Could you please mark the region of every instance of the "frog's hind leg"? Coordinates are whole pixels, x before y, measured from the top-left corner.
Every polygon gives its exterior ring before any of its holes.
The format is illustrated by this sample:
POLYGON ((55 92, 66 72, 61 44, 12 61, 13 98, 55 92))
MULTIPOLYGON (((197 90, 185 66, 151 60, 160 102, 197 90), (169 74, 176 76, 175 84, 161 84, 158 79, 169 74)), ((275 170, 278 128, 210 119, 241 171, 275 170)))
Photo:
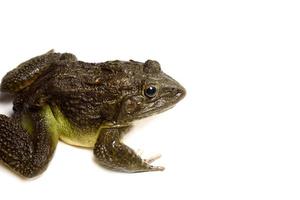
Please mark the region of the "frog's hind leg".
POLYGON ((132 149, 121 142, 122 135, 129 130, 126 128, 106 128, 101 130, 97 141, 94 148, 94 153, 99 163, 107 168, 119 171, 128 172, 139 172, 156 171, 160 171, 164 170, 164 167, 151 165, 151 163, 161 156, 156 156, 149 159, 143 159, 137 154, 132 149))
POLYGON ((34 113, 31 117, 34 123, 32 133, 30 133, 23 129, 19 120, 12 118, 10 118, 4 115, 0 115, 0 161, 4 162, 7 166, 23 176, 30 178, 40 174, 46 169, 47 165, 51 159, 53 153, 57 143, 57 139, 50 135, 48 128, 43 117, 40 113, 34 113))
POLYGON ((61 62, 66 61, 76 61, 77 59, 74 54, 66 53, 61 54, 59 53, 55 53, 54 50, 50 50, 50 51, 42 55, 29 59, 29 60, 22 63, 14 69, 6 74, 3 78, 1 84, 1 88, 0 86, 1 91, 6 92, 15 93, 27 87, 33 83, 36 79, 40 77, 40 75, 46 72, 52 64, 61 62))

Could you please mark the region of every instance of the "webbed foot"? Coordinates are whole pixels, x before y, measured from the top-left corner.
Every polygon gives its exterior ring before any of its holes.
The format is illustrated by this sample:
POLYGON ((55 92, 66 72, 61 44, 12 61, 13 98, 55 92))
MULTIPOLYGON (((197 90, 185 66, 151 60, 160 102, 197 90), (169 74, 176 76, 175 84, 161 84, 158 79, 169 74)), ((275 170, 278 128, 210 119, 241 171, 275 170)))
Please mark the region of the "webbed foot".
POLYGON ((121 142, 121 135, 123 135, 125 131, 128 131, 128 127, 126 128, 110 128, 101 130, 99 137, 95 145, 94 149, 94 153, 99 163, 107 168, 118 171, 129 172, 133 172, 131 173, 138 172, 159 171, 163 171, 165 167, 159 166, 154 166, 150 163, 152 163, 160 157, 160 155, 156 155, 147 159, 142 159, 141 156, 129 147, 121 142))

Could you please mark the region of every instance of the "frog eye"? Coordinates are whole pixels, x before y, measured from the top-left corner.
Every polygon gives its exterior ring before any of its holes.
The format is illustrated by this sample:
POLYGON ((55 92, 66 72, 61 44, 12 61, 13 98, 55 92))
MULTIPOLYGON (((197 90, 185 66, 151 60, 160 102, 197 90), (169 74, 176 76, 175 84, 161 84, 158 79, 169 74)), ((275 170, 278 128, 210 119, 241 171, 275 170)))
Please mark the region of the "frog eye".
POLYGON ((144 93, 147 97, 151 98, 155 97, 157 92, 157 88, 154 86, 147 86, 149 87, 145 88, 144 93))

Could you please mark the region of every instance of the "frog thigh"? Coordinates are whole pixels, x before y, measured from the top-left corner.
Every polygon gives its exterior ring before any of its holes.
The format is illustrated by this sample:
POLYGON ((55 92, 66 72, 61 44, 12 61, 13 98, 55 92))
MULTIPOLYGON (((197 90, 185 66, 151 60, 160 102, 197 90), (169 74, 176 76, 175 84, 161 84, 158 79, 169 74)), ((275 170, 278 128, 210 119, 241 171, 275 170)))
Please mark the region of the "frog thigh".
POLYGON ((3 78, 1 84, 1 91, 6 92, 15 93, 29 86, 43 73, 48 69, 51 65, 52 64, 61 60, 75 61, 77 60, 75 56, 73 54, 65 53, 64 54, 56 53, 55 54, 53 50, 50 50, 50 51, 42 55, 29 59, 29 60, 22 63, 14 69, 6 74, 3 78))
POLYGON ((30 113, 30 117, 32 118, 32 127, 27 130, 26 131, 26 127, 22 126, 21 121, 15 118, 10 118, 4 115, 0 115, 0 160, 11 169, 23 176, 30 178, 38 175, 44 171, 52 157, 52 156, 57 144, 58 138, 57 134, 49 122, 49 113, 48 108, 44 108, 42 111, 38 111, 34 113, 30 113))

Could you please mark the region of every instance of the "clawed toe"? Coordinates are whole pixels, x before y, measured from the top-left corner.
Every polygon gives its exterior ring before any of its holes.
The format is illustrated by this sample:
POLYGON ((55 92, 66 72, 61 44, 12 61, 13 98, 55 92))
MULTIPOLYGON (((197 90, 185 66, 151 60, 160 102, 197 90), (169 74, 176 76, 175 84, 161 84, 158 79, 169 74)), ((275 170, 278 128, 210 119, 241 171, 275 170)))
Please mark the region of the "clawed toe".
POLYGON ((160 166, 150 166, 149 169, 149 171, 163 171, 165 168, 166 167, 160 166))
POLYGON ((159 154, 155 155, 150 157, 151 158, 145 159, 144 158, 144 162, 148 163, 149 164, 153 163, 153 162, 161 157, 161 155, 159 154))

